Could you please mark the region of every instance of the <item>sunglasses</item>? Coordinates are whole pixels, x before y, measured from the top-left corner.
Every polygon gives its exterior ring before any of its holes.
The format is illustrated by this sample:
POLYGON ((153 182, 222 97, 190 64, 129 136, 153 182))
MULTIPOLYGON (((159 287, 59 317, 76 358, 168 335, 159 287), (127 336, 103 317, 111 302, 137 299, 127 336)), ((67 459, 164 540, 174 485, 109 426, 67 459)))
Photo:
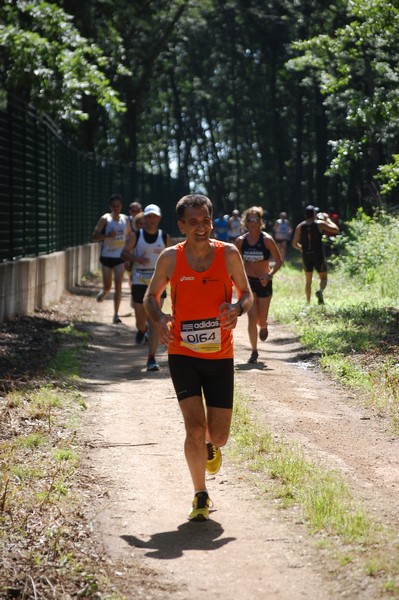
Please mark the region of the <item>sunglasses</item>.
POLYGON ((256 217, 248 217, 247 220, 247 222, 260 222, 260 218, 256 217))

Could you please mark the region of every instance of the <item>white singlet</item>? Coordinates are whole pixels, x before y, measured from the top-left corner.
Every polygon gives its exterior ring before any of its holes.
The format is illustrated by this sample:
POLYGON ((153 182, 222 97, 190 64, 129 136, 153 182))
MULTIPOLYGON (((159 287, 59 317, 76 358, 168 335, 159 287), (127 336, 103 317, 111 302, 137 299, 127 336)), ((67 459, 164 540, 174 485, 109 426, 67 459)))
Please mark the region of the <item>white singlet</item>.
POLYGON ((159 255, 166 246, 163 237, 162 230, 159 229, 157 237, 154 243, 147 242, 144 238, 145 233, 143 229, 140 229, 137 233, 138 239, 134 254, 138 257, 146 257, 149 261, 144 265, 142 265, 137 262, 134 263, 132 274, 132 285, 148 285, 154 272, 157 259, 159 255))
POLYGON ((115 221, 110 213, 106 213, 101 217, 107 221, 104 232, 107 236, 113 231, 117 232, 114 238, 107 238, 102 241, 101 256, 109 258, 120 258, 123 248, 124 248, 128 232, 127 228, 129 221, 127 216, 123 214, 119 214, 119 220, 115 221))

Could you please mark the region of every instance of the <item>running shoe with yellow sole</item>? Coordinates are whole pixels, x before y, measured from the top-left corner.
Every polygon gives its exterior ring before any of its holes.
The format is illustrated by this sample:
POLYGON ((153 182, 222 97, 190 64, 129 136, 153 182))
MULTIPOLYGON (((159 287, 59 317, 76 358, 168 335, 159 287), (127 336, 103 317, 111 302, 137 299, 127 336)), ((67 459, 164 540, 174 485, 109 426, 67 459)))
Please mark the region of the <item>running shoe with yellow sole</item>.
POLYGON ((220 449, 215 447, 212 443, 207 443, 207 452, 206 471, 209 475, 213 475, 217 473, 220 469, 222 464, 222 457, 220 449))
POLYGON ((205 521, 209 519, 209 506, 211 505, 211 501, 206 491, 202 491, 195 494, 192 504, 192 509, 187 518, 192 521, 205 521))

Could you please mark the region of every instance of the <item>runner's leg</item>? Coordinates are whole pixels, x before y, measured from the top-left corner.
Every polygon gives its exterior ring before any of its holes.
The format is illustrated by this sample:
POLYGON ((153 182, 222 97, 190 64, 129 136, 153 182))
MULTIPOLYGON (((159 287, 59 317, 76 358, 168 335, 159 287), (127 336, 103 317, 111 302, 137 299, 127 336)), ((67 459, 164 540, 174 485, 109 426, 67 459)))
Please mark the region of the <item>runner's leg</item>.
POLYGON ((114 302, 114 315, 118 315, 120 305, 122 296, 122 284, 124 273, 125 268, 123 263, 114 267, 114 283, 115 287, 114 302))
POLYGON ((252 350, 255 351, 257 350, 257 331, 258 309, 258 299, 257 295, 253 292, 254 299, 253 303, 248 313, 248 330, 249 338, 252 350))
POLYGON ((112 275, 113 269, 109 267, 102 265, 102 272, 103 290, 105 294, 109 293, 111 289, 112 285, 112 275))
POLYGON ((268 323, 268 315, 270 304, 272 298, 272 294, 271 296, 261 298, 257 296, 257 323, 261 329, 262 328, 266 327, 268 323))
POLYGON ((206 490, 205 475, 205 470, 207 455, 205 442, 206 426, 206 418, 202 398, 201 396, 193 396, 180 401, 179 404, 183 415, 186 433, 184 449, 186 460, 191 476, 195 493, 197 491, 206 490))
POLYGON ((321 272, 319 273, 320 281, 320 290, 323 292, 327 285, 327 272, 321 272))
POLYGON ((220 448, 226 444, 229 436, 232 416, 232 409, 226 408, 207 407, 207 417, 206 440, 207 442, 211 442, 216 448, 220 448))
POLYGON ((305 286, 305 291, 307 302, 310 303, 311 295, 312 278, 313 274, 312 272, 305 271, 305 277, 306 281, 305 286))
POLYGON ((145 311, 143 303, 134 302, 135 319, 136 323, 137 330, 143 332, 146 330, 147 324, 147 315, 145 311))

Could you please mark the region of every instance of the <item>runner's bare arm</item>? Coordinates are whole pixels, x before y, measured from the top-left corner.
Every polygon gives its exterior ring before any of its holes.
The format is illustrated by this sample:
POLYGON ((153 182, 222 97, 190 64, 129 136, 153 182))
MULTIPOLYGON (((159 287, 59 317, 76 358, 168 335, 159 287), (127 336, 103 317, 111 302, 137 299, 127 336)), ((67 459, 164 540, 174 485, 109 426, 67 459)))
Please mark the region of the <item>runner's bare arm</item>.
POLYGON ((113 237, 115 236, 115 232, 111 232, 111 234, 105 234, 105 229, 107 222, 107 221, 104 215, 103 215, 98 222, 94 229, 92 236, 92 240, 96 242, 97 241, 102 241, 108 238, 113 237))
POLYGON ((162 293, 170 280, 174 269, 176 258, 176 249, 172 246, 164 250, 159 256, 156 265, 154 273, 145 294, 143 302, 146 312, 150 319, 158 326, 160 339, 161 343, 168 344, 172 337, 169 327, 169 323, 173 323, 173 319, 172 315, 164 313, 160 307, 160 298, 162 293))
POLYGON ((243 242, 243 236, 240 236, 235 240, 235 244, 239 251, 240 253, 241 251, 241 250, 243 242))
POLYGON ((136 233, 132 232, 130 236, 127 240, 121 255, 122 259, 128 262, 134 262, 133 258, 132 253, 136 244, 136 233))
POLYGON ((125 232, 125 237, 127 243, 131 238, 133 235, 129 220, 127 219, 126 223, 125 232))
POLYGON ((292 242, 292 245, 295 249, 300 251, 301 253, 302 251, 302 247, 300 243, 299 244, 300 234, 300 225, 302 224, 300 224, 296 227, 294 235, 292 242))
POLYGON ((282 265, 282 261, 280 253, 276 243, 272 237, 272 236, 265 237, 264 243, 269 250, 274 260, 274 264, 269 274, 270 278, 279 270, 282 265))
POLYGON ((238 297, 238 302, 234 304, 223 303, 220 308, 220 313, 219 317, 222 325, 225 329, 234 329, 237 323, 237 318, 250 309, 252 305, 253 299, 252 292, 250 288, 247 276, 245 272, 244 265, 240 254, 235 245, 230 244, 226 244, 225 249, 225 256, 227 269, 236 288, 238 297))
POLYGON ((329 234, 335 234, 335 235, 339 233, 339 228, 326 214, 326 217, 324 221, 322 220, 318 220, 318 224, 319 230, 320 230, 329 234))

